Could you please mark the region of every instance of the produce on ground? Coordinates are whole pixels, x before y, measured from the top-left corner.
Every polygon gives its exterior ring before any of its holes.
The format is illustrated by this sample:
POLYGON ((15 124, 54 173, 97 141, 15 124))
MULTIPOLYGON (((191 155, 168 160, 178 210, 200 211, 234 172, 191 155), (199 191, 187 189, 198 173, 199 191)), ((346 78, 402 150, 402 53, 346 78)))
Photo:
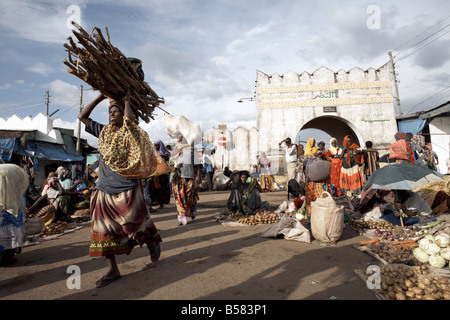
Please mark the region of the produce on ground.
POLYGON ((58 222, 52 224, 48 226, 45 226, 39 234, 38 236, 39 238, 43 238, 51 235, 60 234, 67 230, 73 229, 76 228, 72 225, 67 224, 67 223, 62 221, 58 221, 58 222))
POLYGON ((416 224, 412 225, 403 227, 397 226, 393 229, 393 233, 397 236, 399 240, 403 240, 414 239, 412 240, 418 239, 422 237, 427 234, 427 229, 416 224))
MULTIPOLYGON (((427 266, 417 266, 413 268, 402 265, 397 266, 380 267, 381 277, 380 287, 377 291, 387 299, 392 300, 450 300, 450 286, 449 281, 447 278, 436 276, 432 276, 427 266)), ((374 274, 369 271, 365 275, 370 276, 374 274)))
POLYGON ((358 230, 371 229, 387 230, 391 230, 394 229, 394 225, 388 221, 381 219, 376 221, 370 220, 366 221, 362 218, 358 219, 352 219, 349 221, 349 225, 354 228, 358 230))
POLYGON ((418 247, 413 250, 413 254, 415 258, 424 263, 428 263, 432 266, 436 268, 441 269, 447 266, 450 266, 450 247, 449 242, 450 238, 448 234, 444 233, 439 233, 435 235, 427 235, 418 241, 418 247))
POLYGON ((277 223, 279 222, 279 218, 278 214, 265 211, 267 212, 257 213, 254 215, 247 215, 242 217, 237 220, 240 223, 252 225, 263 224, 268 224, 277 223))
POLYGON ((366 244, 368 249, 390 264, 399 263, 412 266, 415 266, 423 264, 416 257, 411 254, 413 249, 418 246, 413 242, 400 242, 396 244, 390 243, 385 243, 377 241, 372 240, 366 244))
POLYGON ((377 228, 376 230, 375 228, 374 236, 377 237, 381 237, 381 238, 386 240, 387 241, 398 241, 399 239, 399 237, 391 230, 393 229, 387 230, 381 230, 377 228))

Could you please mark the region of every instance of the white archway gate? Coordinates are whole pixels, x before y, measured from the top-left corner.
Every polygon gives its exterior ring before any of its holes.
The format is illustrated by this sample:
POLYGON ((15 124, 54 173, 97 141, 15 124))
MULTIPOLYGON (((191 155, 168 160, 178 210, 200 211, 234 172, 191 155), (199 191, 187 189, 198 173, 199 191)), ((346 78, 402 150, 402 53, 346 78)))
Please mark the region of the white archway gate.
MULTIPOLYGON (((274 74, 270 76, 257 70, 256 91, 257 119, 257 127, 259 134, 259 149, 273 155, 279 153, 278 143, 285 138, 290 136, 293 141, 300 129, 315 128, 324 131, 342 142, 343 137, 348 134, 354 134, 362 148, 367 140, 372 141, 375 148, 382 153, 389 150, 389 145, 395 141, 394 136, 397 131, 397 126, 392 89, 392 82, 389 64, 385 64, 377 70, 371 68, 366 70, 356 67, 349 71, 340 70, 336 73, 323 66, 311 74, 305 72, 301 74, 289 71, 283 75, 274 74)), ((309 137, 301 137, 305 140, 309 137)))

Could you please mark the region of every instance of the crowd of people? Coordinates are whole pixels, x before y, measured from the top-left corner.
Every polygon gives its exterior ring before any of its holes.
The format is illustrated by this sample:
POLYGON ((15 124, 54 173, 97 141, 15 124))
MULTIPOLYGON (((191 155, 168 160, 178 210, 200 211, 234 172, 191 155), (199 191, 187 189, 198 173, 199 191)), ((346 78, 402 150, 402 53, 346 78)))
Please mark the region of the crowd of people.
POLYGON ((43 226, 49 226, 57 221, 66 221, 71 220, 71 212, 79 208, 78 204, 84 204, 88 209, 91 186, 89 186, 78 172, 79 164, 72 164, 74 174, 72 177, 70 169, 61 165, 54 171, 50 172, 42 185, 35 185, 36 172, 31 162, 27 160, 21 160, 19 164, 10 163, 6 164, 0 164, 1 190, 7 190, 7 192, 0 192, 0 207, 1 213, 0 217, 2 228, 0 232, 0 260, 4 265, 16 261, 15 253, 20 252, 25 233, 25 220, 37 218, 43 221, 43 226), (25 187, 22 192, 22 183, 25 187))
MULTIPOLYGON (((315 138, 309 138, 304 149, 302 145, 294 145, 289 137, 278 144, 285 150, 287 169, 286 178, 291 189, 304 190, 304 198, 307 214, 311 216, 311 203, 325 191, 335 197, 346 196, 364 197, 363 192, 363 186, 373 173, 380 168, 380 154, 374 149, 371 141, 366 141, 364 149, 359 146, 350 134, 344 137, 340 148, 336 138, 330 138, 329 148, 325 150, 323 140, 316 144, 315 138)), ((424 136, 398 132, 395 136, 396 143, 392 144, 387 162, 392 163, 411 163, 423 165, 436 171, 437 157, 426 144, 424 136), (402 145, 397 147, 397 143, 402 145)), ((447 202, 448 194, 440 191, 439 195, 444 198, 441 202, 447 202)))
MULTIPOLYGON (((85 131, 98 138, 100 156, 96 165, 96 180, 83 179, 80 164, 74 164, 69 168, 61 166, 49 174, 43 186, 36 188, 34 181, 36 174, 26 161, 19 165, 0 164, 1 189, 9 192, 0 194, 0 223, 11 228, 8 232, 13 237, 0 237, 0 256, 3 262, 13 262, 23 242, 23 224, 26 218, 42 218, 47 226, 59 219, 66 219, 71 205, 81 202, 88 203, 91 226, 89 256, 104 256, 108 267, 106 274, 95 283, 95 287, 101 288, 122 277, 114 256, 118 254, 129 254, 135 246, 147 245, 151 262, 157 262, 160 256, 162 238, 150 214, 164 208, 173 198, 176 208, 178 225, 183 226, 196 218, 199 191, 215 189, 215 176, 214 149, 204 149, 202 155, 181 134, 173 147, 158 140, 151 143, 147 134, 141 130, 133 119, 128 91, 122 102, 109 98, 109 120, 107 126, 90 119, 90 113, 106 98, 102 93, 81 111, 79 118, 85 125, 85 131), (140 145, 134 145, 129 141, 141 141, 140 145), (202 180, 206 180, 206 186, 201 190, 202 180), (144 143, 148 149, 140 149, 144 143), (20 179, 26 183, 15 183, 20 179)), ((316 144, 315 138, 309 138, 305 146, 294 144, 289 137, 279 143, 279 147, 285 149, 286 173, 286 187, 297 198, 296 207, 305 204, 307 214, 311 216, 311 204, 325 191, 335 196, 360 196, 366 208, 389 201, 390 194, 363 193, 364 182, 379 168, 379 155, 370 141, 366 141, 364 150, 356 143, 354 137, 347 135, 340 146, 336 138, 330 139, 328 150, 322 140, 316 144)), ((257 157, 258 163, 252 173, 246 170, 230 171, 227 166, 221 173, 228 180, 219 190, 231 190, 226 206, 230 211, 253 215, 256 210, 268 205, 261 200, 261 193, 273 190, 276 183, 269 157, 262 151, 257 157)), ((395 138, 405 146, 406 153, 391 161, 416 163, 435 168, 436 157, 426 145, 420 136, 398 133, 395 138)), ((435 196, 448 201, 448 197, 438 192, 435 196)), ((404 200, 411 196, 400 195, 404 200)))

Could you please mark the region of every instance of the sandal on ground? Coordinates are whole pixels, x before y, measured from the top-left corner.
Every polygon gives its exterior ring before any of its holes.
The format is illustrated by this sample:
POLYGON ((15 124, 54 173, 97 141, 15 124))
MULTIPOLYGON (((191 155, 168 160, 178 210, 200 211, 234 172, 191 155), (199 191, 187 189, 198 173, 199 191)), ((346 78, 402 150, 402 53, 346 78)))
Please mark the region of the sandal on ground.
POLYGON ((95 288, 101 288, 106 286, 112 282, 113 282, 121 278, 121 275, 109 276, 106 275, 101 278, 95 283, 95 288))

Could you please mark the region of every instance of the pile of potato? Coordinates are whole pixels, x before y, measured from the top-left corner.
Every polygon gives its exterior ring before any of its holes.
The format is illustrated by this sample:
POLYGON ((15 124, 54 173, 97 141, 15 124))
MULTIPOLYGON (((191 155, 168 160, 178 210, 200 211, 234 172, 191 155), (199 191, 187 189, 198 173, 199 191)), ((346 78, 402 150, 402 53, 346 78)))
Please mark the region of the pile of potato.
POLYGON ((278 223, 279 221, 279 215, 275 213, 266 212, 262 213, 257 213, 254 215, 249 215, 242 217, 236 221, 240 223, 252 225, 263 224, 267 224, 278 223))
POLYGON ((375 229, 386 230, 390 230, 394 229, 394 225, 391 223, 385 220, 380 220, 376 221, 370 220, 366 221, 362 218, 358 219, 353 219, 349 221, 349 225, 356 229, 375 229))
POLYGON ((432 276, 427 266, 419 266, 412 268, 402 265, 399 266, 381 267, 381 282, 379 291, 386 299, 393 300, 450 300, 450 286, 449 281, 447 278, 436 276, 432 276))
POLYGON ((43 238, 51 235, 60 234, 64 232, 66 230, 73 229, 74 227, 62 221, 58 221, 58 222, 52 224, 48 226, 45 226, 39 234, 38 236, 39 238, 43 238))

